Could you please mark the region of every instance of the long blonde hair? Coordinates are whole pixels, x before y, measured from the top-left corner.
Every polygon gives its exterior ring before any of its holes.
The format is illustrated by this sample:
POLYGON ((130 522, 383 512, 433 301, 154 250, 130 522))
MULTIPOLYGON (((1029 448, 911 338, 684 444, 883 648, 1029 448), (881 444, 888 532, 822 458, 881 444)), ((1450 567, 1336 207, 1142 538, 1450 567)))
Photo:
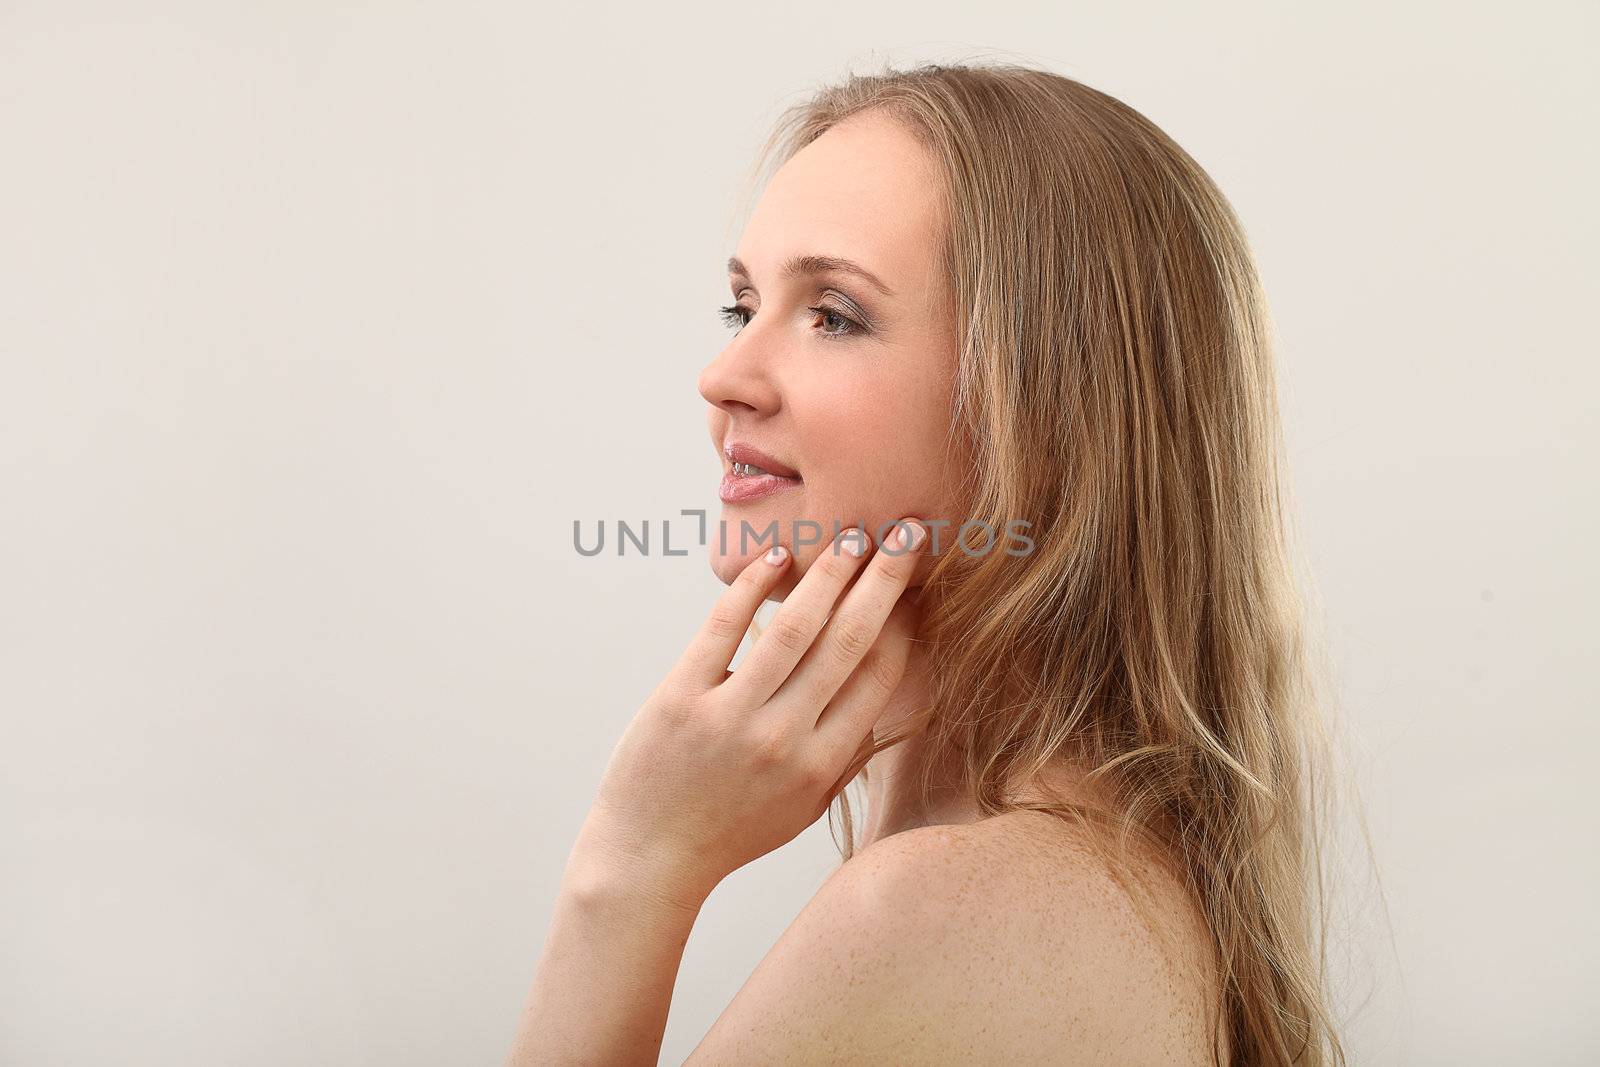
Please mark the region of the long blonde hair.
MULTIPOLYGON (((1207 173, 1156 125, 1125 103, 1065 76, 1010 64, 935 64, 849 78, 784 111, 760 156, 779 165, 837 123, 871 108, 903 122, 937 161, 949 224, 943 255, 961 341, 952 433, 971 458, 965 516, 999 529, 1026 519, 1032 553, 944 551, 923 588, 924 631, 933 671, 924 770, 953 757, 984 814, 1034 808, 1158 843, 1173 861, 1207 921, 1220 967, 1219 1034, 1236 1063, 1341 1065, 1345 1060, 1325 998, 1319 818, 1320 697, 1297 584, 1276 399, 1272 323, 1242 224, 1207 173), (1068 758, 1116 800, 1110 817, 1076 803, 1019 802, 1008 785, 1068 758)), ((844 857, 855 849, 848 797, 839 794, 844 857)))

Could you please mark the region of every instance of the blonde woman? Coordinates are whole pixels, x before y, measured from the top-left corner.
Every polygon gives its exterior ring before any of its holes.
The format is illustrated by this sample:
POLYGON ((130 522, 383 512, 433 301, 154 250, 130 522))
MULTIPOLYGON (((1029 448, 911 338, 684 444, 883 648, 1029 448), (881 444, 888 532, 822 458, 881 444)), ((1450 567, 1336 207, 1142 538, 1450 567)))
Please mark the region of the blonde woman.
POLYGON ((712 567, 728 586, 683 657, 644 704, 618 744, 572 854, 511 1058, 514 1064, 655 1064, 683 948, 703 901, 724 876, 789 841, 835 805, 844 860, 757 967, 687 1061, 692 1064, 1321 1064, 1341 1061, 1319 969, 1314 806, 1316 720, 1281 497, 1270 324, 1250 251, 1235 215, 1206 173, 1155 125, 1121 102, 1057 74, 1000 65, 935 65, 849 79, 786 113, 767 149, 778 162, 729 262, 731 341, 698 377, 722 470, 723 536, 712 538, 712 567), (764 600, 782 602, 733 673, 731 659, 764 600), (866 793, 859 834, 843 789, 860 776, 866 793))

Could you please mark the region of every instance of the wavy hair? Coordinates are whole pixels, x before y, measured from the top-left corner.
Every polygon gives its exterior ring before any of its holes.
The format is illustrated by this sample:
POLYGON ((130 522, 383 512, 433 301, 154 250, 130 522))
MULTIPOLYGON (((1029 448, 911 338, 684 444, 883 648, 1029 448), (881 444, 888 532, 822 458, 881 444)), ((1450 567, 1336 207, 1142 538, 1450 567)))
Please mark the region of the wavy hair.
MULTIPOLYGON (((1162 130, 1129 105, 1065 76, 1015 65, 959 63, 851 76, 784 110, 757 161, 780 165, 835 124, 872 109, 903 122, 937 162, 948 222, 942 257, 957 320, 958 373, 951 435, 972 459, 963 486, 969 516, 997 529, 1024 518, 1036 545, 1028 556, 965 550, 941 554, 921 593, 933 698, 917 726, 929 748, 920 787, 927 796, 929 768, 952 758, 985 815, 1031 807, 1091 827, 1109 857, 1126 857, 1130 836, 1155 843, 1173 863, 1207 921, 1220 971, 1216 1062, 1319 1065, 1346 1062, 1324 993, 1322 826, 1319 668, 1297 580, 1274 371, 1273 328, 1253 254, 1238 218, 1209 175, 1162 130), (1017 799, 1009 786, 1063 759, 1084 768, 1111 806, 1017 799)), ((845 859, 855 850, 848 796, 837 796, 845 859)), ((904 735, 877 739, 875 751, 903 741, 904 735)))

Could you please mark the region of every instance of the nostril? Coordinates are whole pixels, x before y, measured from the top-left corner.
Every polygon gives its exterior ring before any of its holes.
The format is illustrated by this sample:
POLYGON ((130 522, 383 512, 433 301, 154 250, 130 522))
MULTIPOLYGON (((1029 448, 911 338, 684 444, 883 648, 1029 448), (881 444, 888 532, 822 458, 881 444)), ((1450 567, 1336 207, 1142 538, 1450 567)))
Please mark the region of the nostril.
POLYGON ((757 410, 753 405, 736 399, 729 399, 718 401, 718 406, 731 414, 748 414, 757 410))

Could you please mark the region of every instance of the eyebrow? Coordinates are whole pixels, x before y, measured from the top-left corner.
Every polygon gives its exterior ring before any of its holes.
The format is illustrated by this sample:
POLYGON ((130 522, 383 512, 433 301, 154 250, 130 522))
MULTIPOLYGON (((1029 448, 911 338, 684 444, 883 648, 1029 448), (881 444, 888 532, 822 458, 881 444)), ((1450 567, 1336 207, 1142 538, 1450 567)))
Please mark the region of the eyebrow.
MULTIPOLYGON (((872 285, 888 298, 896 294, 870 271, 855 262, 839 257, 810 254, 800 254, 792 257, 783 264, 779 275, 785 279, 832 273, 849 274, 860 278, 872 285)), ((739 257, 731 257, 727 264, 728 274, 750 278, 750 273, 739 257)))

